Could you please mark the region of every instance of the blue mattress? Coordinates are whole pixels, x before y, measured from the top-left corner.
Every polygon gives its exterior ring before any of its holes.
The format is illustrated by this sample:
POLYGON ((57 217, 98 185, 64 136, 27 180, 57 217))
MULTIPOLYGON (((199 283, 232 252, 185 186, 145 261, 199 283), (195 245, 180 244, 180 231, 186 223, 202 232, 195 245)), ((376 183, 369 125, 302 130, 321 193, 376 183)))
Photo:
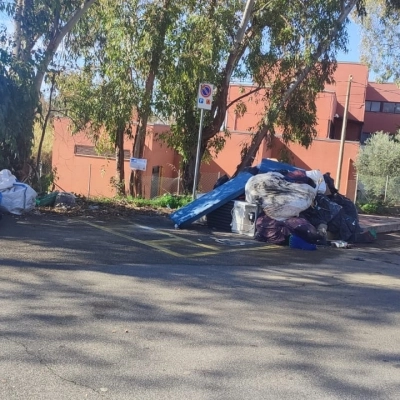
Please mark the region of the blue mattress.
POLYGON ((245 186, 247 182, 253 175, 244 171, 236 177, 230 180, 224 184, 207 193, 183 207, 174 212, 170 217, 175 224, 179 227, 184 227, 192 223, 203 216, 211 212, 232 200, 244 194, 245 190, 245 186))

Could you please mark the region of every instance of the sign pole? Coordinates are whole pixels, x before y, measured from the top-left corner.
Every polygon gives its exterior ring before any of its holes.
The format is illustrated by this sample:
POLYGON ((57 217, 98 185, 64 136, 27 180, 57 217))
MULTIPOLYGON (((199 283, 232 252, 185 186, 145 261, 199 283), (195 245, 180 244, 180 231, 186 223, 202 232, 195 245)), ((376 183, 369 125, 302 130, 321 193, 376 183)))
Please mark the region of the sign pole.
POLYGON ((348 113, 350 94, 352 79, 352 75, 350 75, 349 78, 346 96, 346 100, 345 104, 343 120, 342 125, 341 137, 340 144, 338 162, 337 171, 335 184, 338 191, 340 190, 341 176, 343 160, 344 144, 345 144, 348 113))
POLYGON ((200 123, 198 137, 197 149, 196 156, 196 160, 194 178, 193 188, 192 199, 195 200, 198 181, 199 170, 200 162, 200 151, 202 134, 203 124, 204 109, 202 108, 201 107, 200 123))

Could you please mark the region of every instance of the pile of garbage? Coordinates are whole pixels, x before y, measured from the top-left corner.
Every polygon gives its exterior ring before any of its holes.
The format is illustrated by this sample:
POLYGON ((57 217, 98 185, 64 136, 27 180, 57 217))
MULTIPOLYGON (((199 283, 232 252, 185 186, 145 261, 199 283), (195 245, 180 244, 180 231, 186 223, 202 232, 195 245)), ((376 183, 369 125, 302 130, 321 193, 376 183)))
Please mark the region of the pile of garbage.
POLYGON ((0 220, 1 218, 1 212, 7 212, 15 215, 19 215, 32 210, 37 206, 42 207, 51 207, 67 209, 72 208, 76 206, 75 196, 70 193, 56 191, 49 194, 38 196, 37 192, 32 187, 25 183, 19 182, 15 176, 7 169, 0 170, 0 220))
POLYGON ((260 241, 310 250, 315 249, 317 245, 326 245, 333 241, 338 248, 338 242, 343 244, 361 242, 370 242, 374 241, 374 235, 368 231, 363 231, 359 224, 357 209, 352 201, 338 192, 329 173, 323 174, 318 170, 307 171, 299 170, 280 170, 255 175, 248 180, 245 187, 245 194, 246 202, 259 206, 262 211, 256 221, 256 231, 255 238, 260 241))

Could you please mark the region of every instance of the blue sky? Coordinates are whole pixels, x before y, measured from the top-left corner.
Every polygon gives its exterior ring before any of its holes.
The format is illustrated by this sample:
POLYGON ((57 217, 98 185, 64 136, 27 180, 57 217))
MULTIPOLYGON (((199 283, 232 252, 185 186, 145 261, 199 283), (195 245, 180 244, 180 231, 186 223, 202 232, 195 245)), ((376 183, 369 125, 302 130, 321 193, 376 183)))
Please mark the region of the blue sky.
MULTIPOLYGON (((358 26, 354 23, 350 22, 348 29, 349 29, 349 42, 348 46, 349 50, 348 53, 340 52, 338 53, 337 58, 338 61, 356 62, 360 62, 360 30, 358 26)), ((8 19, 4 13, 0 13, 0 24, 5 24, 9 28, 10 28, 8 19)))
POLYGON ((349 50, 348 53, 340 52, 337 56, 337 61, 357 62, 361 61, 360 60, 360 46, 361 42, 360 33, 360 29, 355 23, 351 22, 348 27, 349 31, 349 42, 348 46, 349 50))

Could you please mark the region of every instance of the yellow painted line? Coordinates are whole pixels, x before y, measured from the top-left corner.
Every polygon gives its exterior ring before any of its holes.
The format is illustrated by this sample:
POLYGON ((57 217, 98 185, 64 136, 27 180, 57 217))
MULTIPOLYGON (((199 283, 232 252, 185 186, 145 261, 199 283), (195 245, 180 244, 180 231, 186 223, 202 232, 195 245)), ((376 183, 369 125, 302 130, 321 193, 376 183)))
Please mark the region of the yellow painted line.
POLYGON ((181 258, 185 256, 158 245, 154 243, 148 243, 148 241, 141 240, 133 238, 129 236, 115 231, 109 228, 101 226, 91 223, 87 221, 81 221, 88 225, 97 229, 104 231, 113 235, 118 236, 133 242, 148 246, 155 249, 170 255, 181 258))
MULTIPOLYGON (((219 251, 219 247, 213 245, 209 245, 192 241, 192 240, 184 238, 178 235, 173 234, 169 232, 161 231, 158 230, 157 233, 160 233, 169 237, 174 238, 183 242, 186 242, 192 245, 205 248, 208 249, 217 251, 218 249, 219 251)), ((141 228, 141 226, 136 224, 132 224, 137 227, 141 228)), ((154 240, 155 241, 158 239, 154 240)), ((159 239, 162 240, 164 239, 159 239)))
POLYGON ((187 256, 188 258, 195 257, 210 256, 220 254, 239 252, 248 251, 259 251, 257 250, 265 251, 281 249, 283 247, 275 245, 274 245, 271 245, 267 246, 244 247, 240 246, 239 248, 229 249, 225 250, 219 249, 219 251, 201 252, 188 255, 187 256))
POLYGON ((194 258, 199 257, 220 255, 222 254, 249 251, 256 251, 260 250, 263 251, 281 249, 281 246, 274 245, 260 246, 253 246, 247 247, 239 246, 229 249, 224 249, 220 247, 199 243, 165 232, 160 232, 170 237, 168 239, 150 240, 140 240, 106 227, 102 226, 86 221, 81 221, 84 223, 92 227, 139 244, 144 245, 178 258, 194 258), (208 248, 212 251, 205 251, 192 254, 181 254, 159 245, 161 243, 175 243, 179 241, 186 242, 195 247, 201 247, 208 248))
POLYGON ((151 239, 146 241, 146 243, 163 243, 161 244, 175 243, 179 241, 180 243, 180 239, 178 238, 168 238, 166 239, 151 239))

